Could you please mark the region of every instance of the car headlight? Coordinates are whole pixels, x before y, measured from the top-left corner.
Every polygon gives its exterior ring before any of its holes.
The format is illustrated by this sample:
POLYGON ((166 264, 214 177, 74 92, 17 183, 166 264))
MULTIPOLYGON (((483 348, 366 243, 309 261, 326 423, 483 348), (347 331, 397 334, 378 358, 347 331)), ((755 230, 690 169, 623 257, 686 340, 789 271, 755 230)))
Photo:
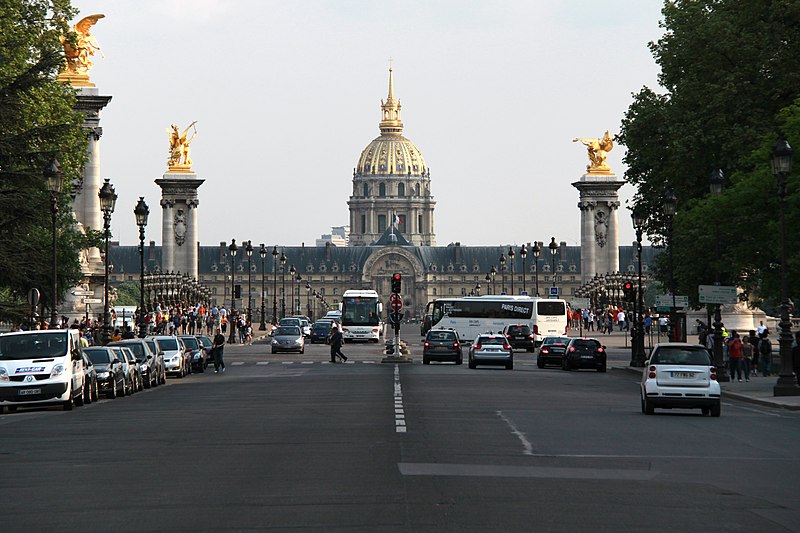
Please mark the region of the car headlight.
POLYGON ((273 339, 272 342, 273 346, 274 345, 280 344, 279 343, 277 339, 273 339))
POLYGON ((181 358, 180 354, 173 356, 171 360, 173 361, 171 362, 178 362, 181 358))
POLYGON ((198 352, 199 353, 194 354, 194 357, 192 357, 196 360, 198 360, 202 359, 202 354, 198 352))
POLYGON ((62 364, 56 364, 52 369, 50 376, 51 379, 59 376, 63 374, 64 372, 64 365, 62 364))
POLYGON ((0 381, 9 381, 9 378, 7 370, 4 368, 0 368, 0 381))
POLYGON ((109 377, 110 373, 108 372, 98 372, 97 375, 98 379, 106 379, 109 377))

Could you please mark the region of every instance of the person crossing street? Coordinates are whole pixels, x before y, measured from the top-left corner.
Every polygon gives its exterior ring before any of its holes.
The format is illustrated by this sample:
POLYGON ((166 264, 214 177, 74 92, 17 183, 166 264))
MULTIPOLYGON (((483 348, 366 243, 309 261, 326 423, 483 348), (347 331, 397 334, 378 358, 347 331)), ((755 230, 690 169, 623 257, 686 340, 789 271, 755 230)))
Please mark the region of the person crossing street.
POLYGON ((329 338, 330 344, 330 353, 331 363, 337 363, 337 357, 341 358, 343 362, 347 362, 347 358, 341 351, 341 347, 343 343, 343 336, 338 322, 334 322, 332 326, 329 338))

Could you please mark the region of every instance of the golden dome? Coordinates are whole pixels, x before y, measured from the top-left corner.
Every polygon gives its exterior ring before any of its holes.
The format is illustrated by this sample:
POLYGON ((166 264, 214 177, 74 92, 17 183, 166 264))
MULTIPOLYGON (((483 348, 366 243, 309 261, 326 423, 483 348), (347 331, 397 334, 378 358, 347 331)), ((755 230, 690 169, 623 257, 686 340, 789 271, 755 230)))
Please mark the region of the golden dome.
POLYGON ((382 119, 379 123, 381 135, 372 141, 362 152, 355 170, 355 175, 426 175, 426 166, 423 156, 414 144, 402 135, 403 127, 400 114, 401 106, 400 101, 394 99, 392 67, 389 71, 389 91, 386 101, 381 100, 382 119))

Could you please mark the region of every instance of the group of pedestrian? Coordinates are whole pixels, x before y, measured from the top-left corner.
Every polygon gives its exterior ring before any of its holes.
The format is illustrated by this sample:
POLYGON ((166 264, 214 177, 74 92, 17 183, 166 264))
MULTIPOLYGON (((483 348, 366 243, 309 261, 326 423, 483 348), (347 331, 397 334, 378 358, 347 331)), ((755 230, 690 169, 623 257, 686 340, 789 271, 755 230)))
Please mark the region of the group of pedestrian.
MULTIPOLYGON (((756 330, 750 330, 748 336, 742 337, 737 331, 733 330, 729 333, 723 328, 723 361, 726 361, 731 381, 748 382, 751 376, 759 376, 766 377, 771 375, 772 357, 772 343, 769 337, 769 330, 762 322, 756 330)), ((706 345, 713 357, 714 338, 712 334, 706 333, 706 345)))

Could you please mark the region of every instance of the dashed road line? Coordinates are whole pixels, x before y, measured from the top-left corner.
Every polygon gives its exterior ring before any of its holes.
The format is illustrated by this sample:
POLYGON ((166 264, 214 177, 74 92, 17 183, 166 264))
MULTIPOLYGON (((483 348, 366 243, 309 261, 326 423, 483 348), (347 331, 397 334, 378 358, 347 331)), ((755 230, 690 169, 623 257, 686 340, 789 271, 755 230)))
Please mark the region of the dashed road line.
POLYGON ((403 405, 402 388, 400 381, 399 365, 396 364, 394 370, 394 393, 395 415, 395 426, 396 432, 401 433, 407 432, 407 429, 403 405))

